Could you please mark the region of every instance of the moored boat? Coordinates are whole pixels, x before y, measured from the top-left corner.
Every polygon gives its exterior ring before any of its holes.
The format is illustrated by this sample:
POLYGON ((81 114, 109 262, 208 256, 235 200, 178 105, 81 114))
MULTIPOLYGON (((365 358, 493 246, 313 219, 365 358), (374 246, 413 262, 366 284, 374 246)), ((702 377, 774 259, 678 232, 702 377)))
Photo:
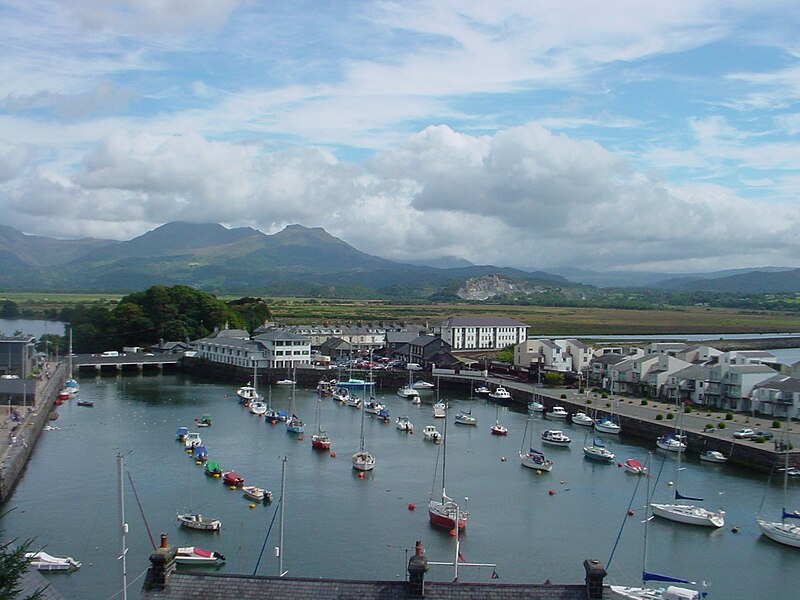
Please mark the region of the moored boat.
POLYGON ((210 477, 218 478, 222 476, 222 470, 218 462, 213 460, 207 460, 205 467, 205 474, 210 477))
POLYGON ((272 499, 272 492, 260 487, 252 485, 242 486, 243 496, 249 499, 266 504, 271 503, 272 499))
POLYGON ((681 453, 687 448, 684 436, 678 436, 671 434, 667 434, 659 437, 656 442, 657 448, 667 451, 681 453))
POLYGON ((594 419, 590 417, 585 413, 581 411, 579 411, 572 416, 572 423, 576 425, 583 426, 587 426, 591 427, 594 423, 594 419))
POLYGON ((405 431, 412 433, 413 431, 413 425, 408 416, 399 416, 396 420, 396 427, 398 430, 405 431))
POLYGON ((571 443, 571 439, 560 430, 545 430, 542 434, 541 438, 543 443, 554 446, 566 447, 571 443))
POLYGON ((584 457, 597 462, 612 463, 615 457, 615 454, 607 448, 604 445, 600 439, 594 439, 591 445, 586 445, 583 447, 584 457))
POLYGON ((492 435, 504 436, 508 434, 508 428, 496 421, 495 425, 490 427, 490 431, 492 435))
POLYGON ((266 403, 260 400, 257 400, 250 402, 249 409, 251 413, 257 416, 263 416, 266 412, 268 407, 266 403))
POLYGON ((550 410, 545 413, 547 418, 556 419, 563 419, 565 420, 568 416, 568 412, 561 406, 553 406, 550 410))
POLYGON ((700 454, 699 460, 712 463, 726 463, 729 458, 722 453, 718 451, 714 450, 706 450, 700 454))
POLYGON ((423 428, 423 436, 425 440, 432 441, 435 443, 439 443, 441 440, 441 434, 434 425, 428 425, 423 428))
POLYGON ((202 531, 219 531, 221 527, 221 520, 204 516, 198 513, 186 513, 184 514, 178 514, 177 518, 181 526, 202 531))
POLYGON ((225 556, 218 552, 205 550, 197 547, 192 546, 190 547, 178 547, 175 557, 175 562, 179 564, 189 564, 197 566, 216 566, 226 561, 225 556))
POLYGON ((93 407, 94 405, 94 401, 90 400, 79 399, 77 402, 78 407, 79 406, 86 407, 93 407))
POLYGON ((513 400, 511 395, 506 388, 502 386, 498 386, 495 390, 489 393, 488 396, 494 400, 500 402, 513 400))
POLYGON ((244 478, 234 471, 227 471, 222 474, 222 479, 224 484, 228 486, 238 487, 242 487, 244 484, 244 478))
POLYGON ((429 390, 435 388, 434 384, 427 382, 423 380, 417 380, 413 382, 411 388, 418 390, 429 390))
POLYGON ((77 569, 81 567, 81 563, 68 556, 64 557, 60 557, 52 555, 43 551, 29 552, 25 553, 25 557, 30 565, 41 571, 67 571, 77 569))
POLYGON ((605 417, 598 420, 594 423, 594 428, 597 432, 617 435, 621 433, 621 426, 612 419, 608 417, 605 417))
POLYGON ((434 418, 446 418, 446 404, 443 402, 438 402, 433 405, 432 409, 434 418))
POLYGON ((458 413, 454 418, 454 422, 457 424, 477 426, 477 418, 472 415, 470 410, 468 411, 463 411, 458 413))
POLYGON ((184 437, 183 442, 186 449, 191 449, 202 444, 202 440, 198 432, 190 432, 184 437))
POLYGON ((647 469, 643 463, 637 459, 633 458, 629 458, 624 461, 623 465, 626 471, 630 473, 639 475, 647 473, 647 469))

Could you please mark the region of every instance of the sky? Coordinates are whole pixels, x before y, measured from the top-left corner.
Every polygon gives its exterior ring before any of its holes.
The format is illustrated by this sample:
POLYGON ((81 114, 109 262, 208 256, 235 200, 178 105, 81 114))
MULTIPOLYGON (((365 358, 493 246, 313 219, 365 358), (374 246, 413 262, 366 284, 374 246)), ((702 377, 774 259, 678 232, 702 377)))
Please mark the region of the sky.
POLYGON ((729 0, 414 1, 324 0, 0 0, 0 223, 37 236, 128 240, 172 220, 252 227, 271 235, 290 224, 322 228, 362 251, 397 261, 458 257, 474 263, 532 269, 646 270, 678 273, 764 266, 800 267, 800 12, 795 1, 729 0))

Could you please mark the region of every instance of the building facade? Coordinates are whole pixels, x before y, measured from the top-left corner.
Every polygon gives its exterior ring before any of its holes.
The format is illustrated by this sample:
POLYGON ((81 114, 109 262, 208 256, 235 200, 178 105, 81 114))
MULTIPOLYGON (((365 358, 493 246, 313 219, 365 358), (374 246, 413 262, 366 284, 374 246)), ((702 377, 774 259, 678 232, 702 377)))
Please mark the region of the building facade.
POLYGON ((528 325, 513 319, 504 317, 451 317, 433 326, 431 333, 438 335, 451 346, 452 351, 484 351, 499 350, 509 346, 519 344, 527 339, 528 325))

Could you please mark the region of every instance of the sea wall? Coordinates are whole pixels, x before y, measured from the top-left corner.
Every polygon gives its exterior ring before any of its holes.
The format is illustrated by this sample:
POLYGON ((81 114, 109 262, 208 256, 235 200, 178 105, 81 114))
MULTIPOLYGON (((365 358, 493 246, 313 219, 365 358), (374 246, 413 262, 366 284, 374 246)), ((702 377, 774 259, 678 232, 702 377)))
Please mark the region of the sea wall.
POLYGON ((14 421, 9 414, 0 426, 0 503, 4 503, 11 495, 30 457, 54 407, 58 394, 66 380, 66 368, 63 364, 55 365, 49 378, 37 381, 36 388, 35 405, 30 407, 12 407, 20 414, 20 421, 14 421))

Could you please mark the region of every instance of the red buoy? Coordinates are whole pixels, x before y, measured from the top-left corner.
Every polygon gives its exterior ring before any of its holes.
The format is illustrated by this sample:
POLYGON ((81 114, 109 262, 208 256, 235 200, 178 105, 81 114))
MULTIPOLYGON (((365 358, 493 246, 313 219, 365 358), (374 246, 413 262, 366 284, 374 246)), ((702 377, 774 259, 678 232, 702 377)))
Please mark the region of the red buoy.
POLYGON ((633 516, 635 514, 633 510, 631 509, 630 508, 627 512, 628 516, 633 516))
POLYGON ((364 472, 362 471, 361 470, 358 474, 358 477, 363 479, 365 476, 364 472))
POLYGON ((412 511, 415 510, 416 507, 414 503, 409 503, 408 506, 408 510, 412 511))
POLYGON ((334 451, 330 451, 330 456, 331 458, 335 458, 336 456, 336 452, 334 451))
POLYGON ((553 495, 555 495, 555 490, 551 489, 549 491, 548 489, 548 494, 552 496, 553 495))
POLYGON ((450 536, 452 537, 457 535, 456 530, 455 528, 450 530, 450 536))

